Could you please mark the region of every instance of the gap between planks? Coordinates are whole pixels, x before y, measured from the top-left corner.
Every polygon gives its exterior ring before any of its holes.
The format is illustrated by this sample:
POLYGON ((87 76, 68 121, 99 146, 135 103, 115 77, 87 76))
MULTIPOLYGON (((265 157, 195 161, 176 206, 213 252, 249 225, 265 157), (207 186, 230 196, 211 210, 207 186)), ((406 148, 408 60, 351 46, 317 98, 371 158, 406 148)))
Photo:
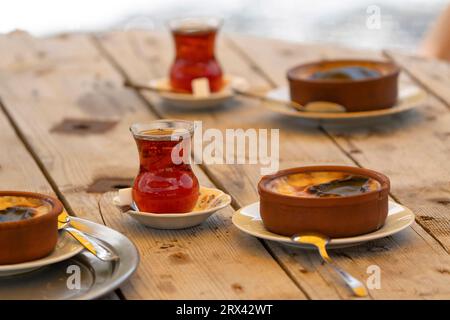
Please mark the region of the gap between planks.
POLYGON ((26 139, 19 128, 14 122, 12 117, 4 105, 2 100, 0 98, 0 108, 3 113, 7 119, 8 123, 10 124, 17 136, 31 156, 42 173, 50 185, 53 192, 57 195, 58 199, 62 202, 64 207, 68 212, 71 216, 77 216, 71 208, 68 202, 64 196, 59 190, 55 182, 39 158, 36 153, 26 139))
MULTIPOLYGON (((428 85, 424 82, 416 75, 405 67, 400 65, 399 64, 400 69, 406 73, 410 78, 414 80, 414 82, 428 93, 438 100, 440 102, 450 111, 450 103, 445 99, 439 95, 435 92, 433 90, 430 85, 428 85)), ((382 50, 382 55, 391 61, 395 63, 396 61, 395 57, 390 53, 386 50, 382 50)))
MULTIPOLYGON (((50 161, 47 164, 46 158, 48 162, 48 154, 45 149, 43 151, 40 147, 39 143, 39 139, 35 140, 33 135, 29 135, 25 133, 29 133, 27 123, 24 119, 28 119, 26 114, 16 113, 17 107, 13 104, 17 102, 20 106, 20 101, 15 101, 14 92, 10 92, 11 87, 6 86, 5 90, 5 107, 14 117, 14 121, 21 130, 25 137, 30 143, 38 156, 39 156, 46 168, 51 174, 54 179, 58 184, 59 189, 61 190, 70 202, 74 210, 77 210, 78 214, 78 203, 74 202, 80 199, 77 198, 84 198, 85 195, 84 190, 85 185, 90 182, 89 177, 95 178, 96 174, 92 174, 88 177, 81 177, 80 179, 83 184, 81 189, 80 181, 76 180, 73 180, 75 185, 70 184, 66 185, 65 183, 72 181, 68 179, 68 175, 64 172, 53 171, 54 167, 53 166, 54 163, 50 161), (75 197, 73 202, 72 200, 72 194, 75 194, 76 199, 75 197), (75 184, 78 181, 80 184, 75 184), (22 123, 25 122, 25 124, 22 123)), ((268 259, 267 263, 273 270, 278 277, 283 280, 279 282, 275 281, 275 284, 280 285, 280 288, 286 288, 286 296, 297 297, 305 297, 305 294, 299 295, 302 293, 289 278, 284 271, 280 270, 279 267, 275 261, 268 259)), ((99 68, 100 72, 104 72, 112 77, 113 72, 115 81, 119 86, 119 88, 122 87, 123 80, 119 73, 111 66, 107 60, 102 57, 92 44, 88 37, 85 37, 85 43, 81 42, 87 49, 89 43, 90 50, 88 58, 90 62, 95 56, 96 61, 104 61, 103 67, 105 70, 99 68)), ((100 219, 100 213, 98 210, 98 196, 91 196, 87 197, 90 203, 86 204, 80 203, 81 210, 85 207, 89 209, 95 210, 96 215, 96 219, 100 219)), ((134 103, 139 104, 139 106, 142 116, 146 117, 145 114, 150 114, 145 106, 141 104, 135 92, 132 90, 122 90, 125 91, 129 91, 129 95, 125 95, 124 97, 129 97, 126 99, 130 99, 132 95, 136 100, 127 100, 122 102, 130 101, 134 101, 134 103)), ((51 128, 50 124, 58 123, 57 121, 61 120, 61 116, 66 115, 65 110, 60 112, 64 112, 53 119, 54 123, 52 122, 41 127, 38 126, 36 129, 39 133, 43 134, 43 137, 46 138, 47 130, 48 132, 51 128)), ((65 45, 70 46, 77 41, 70 42, 66 42, 67 38, 59 38, 57 39, 49 39, 49 44, 56 43, 59 45, 60 41, 64 41, 65 45)), ((105 213, 110 212, 102 205, 106 204, 103 200, 108 197, 101 196, 102 206, 101 208, 105 214, 105 219, 109 226, 110 224, 110 216, 105 213)), ((260 247, 258 242, 255 242, 254 247, 261 251, 259 253, 264 253, 264 257, 269 257, 268 253, 264 249, 260 247)), ((63 71, 60 70, 58 64, 56 64, 56 75, 54 79, 60 79, 63 75, 59 73, 63 71)), ((241 291, 236 292, 235 287, 231 286, 232 291, 230 291, 235 297, 239 295, 241 291)), ((72 95, 72 93, 62 91, 62 93, 66 93, 67 96, 71 98, 75 98, 79 96, 78 94, 72 95)), ((229 279, 223 278, 224 281, 214 285, 227 285, 229 279)), ((30 39, 31 45, 35 45, 39 47, 38 44, 38 40, 30 39)), ((207 290, 213 289, 213 285, 209 285, 207 282, 205 282, 207 290)), ((248 285, 252 285, 252 289, 257 293, 259 292, 252 282, 248 285)), ((236 258, 231 251, 232 255, 229 256, 230 259, 225 259, 224 262, 229 262, 231 258, 236 258)), ((78 75, 80 79, 84 79, 82 76, 86 75, 85 71, 82 71, 80 75, 78 75)), ((214 220, 220 220, 219 222, 223 223, 227 222, 223 219, 217 218, 219 219, 214 218, 214 220)), ((82 66, 91 66, 87 61, 86 65, 82 60, 81 62, 82 66)), ((122 292, 126 293, 129 299, 127 289, 122 287, 122 292)), ((140 289, 146 290, 146 287, 140 286, 137 291, 142 290, 140 289)), ((114 221, 114 215, 111 221, 112 225, 118 221, 114 221)), ((68 152, 69 155, 76 155, 76 153, 68 152)), ((65 167, 70 170, 71 166, 67 166, 67 161, 65 167)), ((59 143, 65 143, 65 140, 59 140, 59 143)), ((52 50, 60 48, 58 47, 51 47, 52 50)), ((226 214, 228 217, 230 209, 228 209, 226 214)), ((32 52, 33 58, 36 53, 40 52, 32 52)), ((30 62, 34 63, 33 59, 30 57, 30 62)), ((111 202, 108 199, 108 204, 112 206, 111 202)), ((19 45, 23 45, 21 38, 19 45)), ((20 90, 21 86, 19 85, 16 89, 20 90)), ((206 275, 211 277, 211 272, 206 275)), ((54 54, 58 57, 58 51, 54 54)), ((91 75, 89 75, 87 79, 91 79, 91 75)), ((93 159, 88 157, 89 158, 83 158, 88 160, 93 159)), ((272 290, 273 293, 278 294, 276 291, 272 290)), ((266 262, 262 261, 263 262, 262 266, 264 266, 266 262)), ((224 247, 226 249, 233 249, 232 247, 228 248, 224 247)), ((79 138, 76 142, 82 141, 79 138)), ((253 248, 253 243, 251 247, 245 247, 248 248, 253 248)), ((51 139, 49 139, 53 142, 57 142, 51 139)), ((78 81, 76 84, 78 89, 78 81)), ((190 280, 189 276, 186 280, 190 280)), ((207 291, 202 292, 199 293, 202 294, 207 291)), ((202 176, 205 173, 201 172, 202 176)), ((202 289, 202 286, 197 287, 202 289)), ((136 293, 140 294, 140 292, 133 292, 136 293)), ((45 178, 43 175, 42 177, 44 180, 45 178)), ((230 231, 236 231, 231 229, 230 229, 230 231)), ((14 76, 14 70, 12 70, 14 76)), ((108 102, 112 102, 109 99, 108 102)), ((50 185, 48 189, 51 189, 50 185)), ((160 270, 166 270, 165 268, 160 270)), ((144 293, 148 293, 145 290, 144 293)), ((68 57, 71 59, 73 57, 68 57)), ((64 148, 60 150, 65 150, 64 148)), ((52 154, 50 152, 50 157, 52 154)), ((58 154, 56 156, 58 159, 58 154)), ((222 216, 225 217, 225 214, 222 216)), ((51 110, 47 110, 51 112, 51 110)), ((66 148, 66 152, 68 151, 66 148)), ((210 281, 213 279, 209 279, 210 281)), ((254 240, 250 241, 253 242, 254 240)), ((249 278, 247 274, 248 279, 249 278)), ((195 282, 192 283, 195 284, 195 282)))
MULTIPOLYGON (((308 299, 312 299, 306 288, 303 287, 300 282, 289 269, 264 240, 258 238, 258 240, 270 255, 277 263, 280 267, 293 282, 303 293, 308 299)), ((255 63, 246 59, 246 55, 233 43, 226 37, 224 42, 244 61, 249 64, 259 77, 263 78, 264 81, 272 87, 276 87, 276 83, 255 63)), ((101 53, 122 76, 127 81, 132 83, 130 78, 122 66, 115 59, 103 46, 97 37, 95 35, 90 38, 101 53)), ((154 114, 160 118, 164 118, 164 115, 162 115, 142 93, 142 91, 130 84, 129 88, 133 89, 136 93, 144 102, 154 114)), ((223 190, 227 189, 221 181, 212 173, 208 167, 203 164, 198 165, 205 174, 211 181, 215 185, 223 190)), ((232 207, 235 211, 240 208, 234 196, 232 195, 232 207)))
MULTIPOLYGON (((432 96, 444 105, 450 113, 450 104, 443 98, 434 92, 427 84, 423 82, 412 72, 403 66, 399 66, 401 70, 407 74, 414 82, 430 95, 432 96)), ((450 253, 446 246, 442 243, 424 223, 419 219, 415 219, 416 223, 418 223, 425 231, 427 233, 440 244, 443 249, 448 253, 450 253)), ((382 50, 382 55, 391 61, 395 63, 394 57, 386 50, 382 50)), ((396 202, 401 203, 395 196, 390 193, 390 195, 396 202)), ((350 154, 347 155, 351 158, 353 157, 350 154)), ((330 138, 334 139, 330 134, 330 138)), ((339 143, 336 141, 336 146, 339 143)), ((358 161, 352 160, 356 163, 358 161)), ((343 150, 343 152, 347 152, 343 150)))
MULTIPOLYGON (((6 119, 11 127, 26 150, 30 155, 33 160, 49 184, 52 190, 60 201, 62 202, 65 209, 71 216, 76 216, 76 214, 63 194, 59 189, 57 185, 34 150, 31 145, 26 139, 19 127, 16 124, 13 119, 13 118, 4 105, 0 96, 0 108, 1 112, 5 115, 6 119)), ((101 300, 116 300, 114 299, 124 300, 126 299, 122 292, 120 288, 118 288, 110 292, 99 298, 101 300)), ((106 224, 100 209, 100 201, 99 204, 99 210, 102 221, 105 226, 106 224)))
MULTIPOLYGON (((352 155, 343 148, 342 147, 335 138, 331 135, 321 126, 320 125, 320 130, 335 144, 337 148, 343 152, 347 157, 359 167, 363 167, 352 155)), ((420 221, 420 219, 415 218, 415 222, 429 235, 448 253, 450 253, 447 249, 447 248, 432 232, 429 228, 420 221)), ((390 190, 389 195, 389 196, 396 202, 400 204, 403 204, 402 203, 390 190)), ((419 236, 421 236, 420 234, 416 232, 419 236)))
MULTIPOLYGON (((343 158, 348 159, 349 159, 347 155, 347 157, 345 157, 346 153, 342 153, 339 148, 336 148, 336 152, 338 152, 343 158)), ((126 70, 127 74, 126 76, 128 77, 129 76, 133 78, 133 74, 132 72, 130 76, 128 73, 128 69, 126 67, 126 63, 123 70, 126 70)), ((427 240, 431 240, 435 243, 436 247, 442 249, 441 246, 437 244, 437 243, 433 241, 435 240, 430 238, 430 239, 427 240)), ((147 100, 148 99, 144 94, 142 95, 146 97, 146 102, 147 101, 152 104, 152 100, 147 100)), ((118 63, 121 64, 124 62, 119 59, 118 58, 118 63)), ((114 54, 112 54, 110 55, 114 58, 113 60, 117 59, 116 58, 114 54)), ((255 70, 254 65, 255 64, 251 65, 252 70, 255 70)), ((107 46, 103 48, 108 51, 109 52, 110 52, 107 46)), ((104 45, 103 42, 99 41, 102 46, 104 45)), ((336 145, 334 143, 330 141, 330 144, 336 145)), ((422 239, 424 234, 420 235, 419 235, 422 239)), ((268 80, 264 81, 267 85, 268 80)), ((318 129, 321 128, 316 126, 317 130, 318 129)), ((239 56, 238 58, 240 59, 243 58, 239 56)), ((416 232, 418 231, 414 230, 416 234, 418 233, 416 232)), ((261 76, 259 75, 257 76, 261 78, 261 76)), ((211 176, 211 174, 207 174, 210 176, 211 176)), ((238 198, 240 197, 236 196, 238 200, 238 198)), ((350 162, 353 163, 354 163, 354 161, 350 162)), ((326 139, 324 140, 328 140, 328 141, 330 140, 326 139)), ((420 226, 419 229, 420 230, 421 230, 420 226)), ((248 65, 247 61, 246 64, 248 65)), ((321 136, 324 138, 326 137, 321 136)), ((141 93, 143 93, 142 90, 141 93)), ((215 171, 210 171, 213 172, 215 171)))
MULTIPOLYGON (((311 300, 311 297, 301 284, 276 255, 262 239, 257 238, 257 239, 268 253, 293 282, 301 292, 305 295, 307 299, 311 300)), ((103 57, 120 73, 124 80, 131 80, 120 65, 103 47, 95 35, 90 35, 90 39, 103 57)), ((165 117, 142 95, 141 90, 129 85, 130 89, 134 91, 139 98, 149 109, 154 115, 161 119, 165 117)), ((224 186, 210 171, 204 164, 198 164, 198 166, 213 184, 223 190, 227 190, 224 186)), ((234 196, 230 194, 232 199, 231 206, 233 210, 237 210, 240 208, 234 196)), ((265 81, 269 81, 268 77, 265 81)), ((273 87, 274 83, 270 83, 273 87)), ((123 297, 123 294, 119 295, 123 297)))
MULTIPOLYGON (((233 50, 251 65, 252 69, 268 82, 272 88, 275 88, 277 85, 263 69, 264 68, 259 67, 256 61, 255 61, 245 52, 229 37, 227 37, 226 40, 232 50, 233 50)), ((326 129, 323 125, 319 123, 318 126, 319 129, 345 156, 358 167, 363 167, 355 158, 342 147, 339 143, 326 129)), ((446 106, 448 111, 450 111, 450 106, 445 100, 438 96, 433 92, 416 77, 410 72, 406 68, 401 67, 401 69, 407 73, 411 78, 415 82, 432 96, 436 98, 446 106)), ((428 234, 448 253, 450 253, 446 246, 418 219, 416 217, 415 222, 419 224, 427 234, 428 234)), ((392 199, 401 205, 403 203, 394 195, 390 192, 389 194, 392 199)), ((384 51, 382 51, 382 54, 389 59, 393 61, 390 55, 384 51)), ((420 234, 416 232, 419 236, 420 234)))

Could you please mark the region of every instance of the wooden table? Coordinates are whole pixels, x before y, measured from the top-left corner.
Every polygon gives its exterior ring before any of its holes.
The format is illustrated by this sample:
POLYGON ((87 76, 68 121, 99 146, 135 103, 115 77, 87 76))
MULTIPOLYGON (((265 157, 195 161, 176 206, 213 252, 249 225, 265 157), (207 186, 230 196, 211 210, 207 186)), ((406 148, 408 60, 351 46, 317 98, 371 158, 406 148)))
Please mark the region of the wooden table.
POLYGON ((418 111, 390 117, 364 126, 338 126, 328 123, 306 124, 282 117, 264 109, 259 101, 239 97, 234 105, 207 112, 184 112, 161 105, 157 95, 123 86, 125 80, 140 83, 165 75, 172 58, 172 44, 168 33, 134 31, 108 33, 100 35, 72 34, 39 39, 22 32, 0 36, 0 125, 1 129, 0 188, 37 191, 57 195, 71 214, 101 223, 118 230, 134 241, 141 254, 141 262, 136 274, 109 298, 145 299, 348 299, 352 296, 330 269, 322 264, 315 252, 297 250, 251 237, 238 231, 231 223, 233 210, 258 200, 256 184, 260 177, 258 165, 203 165, 194 167, 202 185, 215 185, 233 196, 232 207, 223 210, 198 227, 180 231, 161 231, 145 228, 120 212, 110 203, 116 189, 129 185, 136 173, 138 164, 137 150, 128 129, 131 123, 163 118, 201 120, 205 128, 280 128, 280 164, 282 168, 311 164, 343 164, 373 168, 389 175, 392 183, 392 198, 413 210, 417 216, 415 224, 400 234, 352 248, 333 251, 332 255, 338 264, 361 279, 368 279, 367 266, 378 265, 381 271, 381 289, 370 290, 370 299, 425 299, 450 298, 450 99, 450 65, 441 62, 425 60, 392 52, 364 52, 333 46, 309 45, 233 35, 222 35, 218 47, 219 58, 226 72, 247 77, 256 93, 285 84, 285 71, 289 66, 315 59, 346 57, 372 57, 396 60, 403 68, 402 81, 415 81, 431 94, 426 104, 418 111))

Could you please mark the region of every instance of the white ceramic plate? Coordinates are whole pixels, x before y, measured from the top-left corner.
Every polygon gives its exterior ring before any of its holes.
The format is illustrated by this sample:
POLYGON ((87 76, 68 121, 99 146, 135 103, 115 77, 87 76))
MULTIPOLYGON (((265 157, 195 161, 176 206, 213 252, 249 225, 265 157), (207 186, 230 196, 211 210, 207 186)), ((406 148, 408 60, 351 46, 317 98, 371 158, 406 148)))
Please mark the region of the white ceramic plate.
POLYGON ((83 247, 71 236, 67 233, 63 231, 59 231, 59 236, 57 244, 55 250, 49 255, 43 258, 27 262, 16 264, 4 265, 0 265, 0 277, 5 276, 9 276, 29 272, 36 269, 68 259, 76 255, 82 251, 83 247))
POLYGON ((269 99, 279 101, 280 103, 267 100, 263 102, 266 107, 275 112, 294 117, 307 119, 322 120, 338 120, 380 117, 404 112, 420 106, 426 101, 427 95, 425 92, 416 86, 410 85, 400 85, 399 92, 399 96, 397 104, 390 108, 370 111, 354 112, 303 112, 294 110, 293 108, 285 104, 286 102, 290 101, 290 96, 288 87, 281 87, 267 92, 265 96, 269 99))
MULTIPOLYGON (((200 224, 217 211, 228 206, 231 202, 231 197, 218 189, 200 186, 200 195, 196 207, 192 212, 186 213, 165 213, 167 214, 154 213, 140 212, 134 202, 131 205, 131 210, 126 211, 132 218, 149 227, 160 229, 182 229, 192 227, 200 224), (211 207, 205 205, 206 201, 213 204, 211 207)), ((114 197, 113 201, 115 205, 120 205, 118 197, 114 197)))
MULTIPOLYGON (((248 82, 243 78, 230 75, 226 75, 224 78, 226 84, 221 91, 213 93, 206 97, 195 97, 194 95, 181 93, 165 92, 158 93, 162 100, 177 107, 192 109, 205 109, 221 105, 235 96, 231 88, 231 87, 240 89, 244 91, 248 89, 248 82)), ((160 79, 155 79, 150 81, 149 86, 156 89, 163 90, 172 90, 168 78, 162 78, 160 79)))
MULTIPOLYGON (((408 227, 413 223, 415 218, 413 213, 407 208, 390 200, 388 216, 383 227, 371 233, 353 237, 332 239, 327 246, 328 250, 357 245, 369 241, 382 238, 396 233, 408 227)), ((242 231, 258 238, 274 241, 293 246, 305 249, 313 249, 313 247, 306 245, 293 243, 289 237, 284 236, 273 233, 265 229, 259 213, 259 202, 254 203, 242 208, 235 213, 232 218, 234 225, 242 231)))

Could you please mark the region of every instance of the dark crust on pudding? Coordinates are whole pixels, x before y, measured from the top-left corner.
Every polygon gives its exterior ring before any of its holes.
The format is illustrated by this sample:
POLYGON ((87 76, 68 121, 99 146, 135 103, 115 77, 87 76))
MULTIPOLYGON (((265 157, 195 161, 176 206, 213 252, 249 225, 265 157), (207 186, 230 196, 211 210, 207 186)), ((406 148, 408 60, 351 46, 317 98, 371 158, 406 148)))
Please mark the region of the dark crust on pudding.
POLYGON ((280 194, 301 197, 342 197, 366 193, 373 190, 378 190, 381 184, 375 179, 361 175, 342 172, 331 171, 324 171, 322 172, 309 172, 297 173, 278 177, 271 180, 267 181, 266 185, 267 189, 280 194))
POLYGON ((5 196, 13 196, 38 199, 51 205, 51 209, 47 212, 28 219, 16 221, 0 222, 0 265, 20 263, 38 259, 48 255, 53 251, 56 245, 58 237, 57 219, 59 214, 64 210, 62 203, 56 198, 41 194, 29 192, 0 191, 0 197, 5 196))
POLYGON ((287 236, 303 232, 314 232, 321 233, 333 238, 349 237, 368 233, 376 230, 383 226, 388 212, 388 195, 390 187, 389 179, 383 174, 363 168, 340 166, 311 166, 283 170, 275 174, 263 177, 258 184, 258 190, 260 197, 260 212, 265 228, 272 232, 287 236), (360 194, 341 197, 301 197, 281 194, 267 188, 267 183, 275 178, 301 172, 310 172, 313 171, 338 171, 365 176, 375 179, 381 184, 379 189, 360 194))

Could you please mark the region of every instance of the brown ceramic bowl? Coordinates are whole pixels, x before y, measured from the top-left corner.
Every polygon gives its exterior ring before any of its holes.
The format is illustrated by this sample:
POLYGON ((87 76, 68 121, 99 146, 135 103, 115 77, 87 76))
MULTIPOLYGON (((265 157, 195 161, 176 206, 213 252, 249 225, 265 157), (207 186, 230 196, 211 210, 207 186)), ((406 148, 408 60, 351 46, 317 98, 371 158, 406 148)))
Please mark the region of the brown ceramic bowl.
POLYGON ((308 102, 321 101, 333 102, 344 106, 348 112, 353 112, 374 110, 392 107, 397 102, 398 88, 398 77, 400 70, 394 63, 368 60, 331 60, 305 64, 294 67, 287 72, 287 76, 289 84, 291 100, 305 106, 308 102), (380 72, 380 76, 356 80, 352 79, 311 79, 310 76, 316 72, 321 72, 336 68, 349 67, 351 66, 363 67, 380 72))
POLYGON ((58 199, 42 194, 28 192, 0 191, 0 198, 8 196, 22 197, 36 199, 44 203, 49 205, 49 210, 45 213, 22 220, 12 221, 0 222, 0 265, 5 264, 14 264, 33 260, 41 258, 51 253, 54 249, 56 245, 58 237, 57 220, 58 216, 63 210, 63 205, 58 199))
POLYGON ((388 195, 390 188, 389 179, 383 174, 367 169, 343 166, 311 166, 288 169, 280 171, 272 175, 265 176, 259 181, 258 188, 260 199, 260 214, 266 229, 277 234, 288 236, 305 232, 314 232, 326 235, 332 238, 339 238, 360 235, 374 231, 383 226, 388 212, 388 195), (374 179, 380 183, 379 189, 351 196, 335 197, 304 197, 280 194, 266 187, 272 179, 296 173, 309 172, 316 172, 323 171, 342 172, 369 177, 374 179))

